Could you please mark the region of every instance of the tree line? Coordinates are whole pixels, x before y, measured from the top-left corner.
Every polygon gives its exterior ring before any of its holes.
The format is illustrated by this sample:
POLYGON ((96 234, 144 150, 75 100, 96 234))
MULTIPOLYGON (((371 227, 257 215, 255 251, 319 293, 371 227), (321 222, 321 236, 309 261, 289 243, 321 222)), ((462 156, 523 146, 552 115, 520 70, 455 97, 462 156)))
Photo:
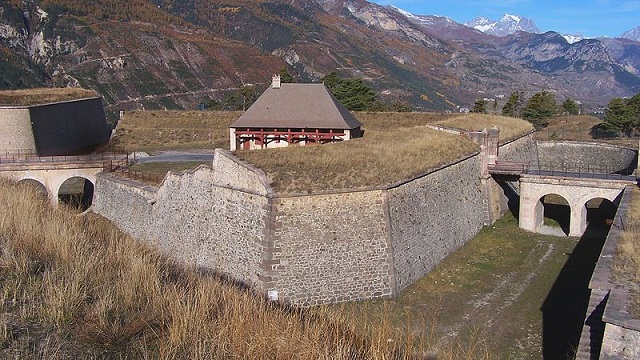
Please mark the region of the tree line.
MULTIPOLYGON (((562 114, 571 115, 576 115, 580 113, 579 103, 568 97, 562 104, 558 104, 553 93, 545 90, 535 94, 528 99, 525 98, 524 92, 513 92, 500 111, 503 116, 522 118, 529 121, 538 129, 547 126, 549 119, 562 114)), ((606 107, 602 123, 594 130, 606 132, 613 136, 621 133, 627 136, 632 136, 640 127, 640 93, 628 98, 613 98, 606 107)), ((480 99, 475 101, 472 112, 487 113, 487 100, 480 99)))
MULTIPOLYGON (((580 112, 579 104, 574 100, 568 97, 561 105, 557 103, 555 96, 552 92, 544 90, 526 99, 524 92, 512 92, 501 110, 501 115, 506 116, 520 118, 524 119, 530 122, 538 129, 546 127, 550 118, 561 114, 572 115, 578 115, 580 112)), ((472 112, 481 113, 487 113, 486 105, 487 101, 483 99, 475 100, 472 112)))

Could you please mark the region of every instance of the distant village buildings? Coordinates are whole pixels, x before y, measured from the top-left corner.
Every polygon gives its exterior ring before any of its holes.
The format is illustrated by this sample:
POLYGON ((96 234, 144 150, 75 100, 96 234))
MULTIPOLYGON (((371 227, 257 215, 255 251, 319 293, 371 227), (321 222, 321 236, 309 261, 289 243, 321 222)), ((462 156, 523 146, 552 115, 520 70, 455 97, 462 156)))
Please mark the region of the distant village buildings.
POLYGON ((230 147, 232 151, 242 149, 247 150, 302 145, 320 144, 345 141, 362 136, 361 124, 330 92, 323 84, 305 84, 281 83, 280 75, 275 75, 272 80, 272 84, 240 118, 230 125, 230 147))

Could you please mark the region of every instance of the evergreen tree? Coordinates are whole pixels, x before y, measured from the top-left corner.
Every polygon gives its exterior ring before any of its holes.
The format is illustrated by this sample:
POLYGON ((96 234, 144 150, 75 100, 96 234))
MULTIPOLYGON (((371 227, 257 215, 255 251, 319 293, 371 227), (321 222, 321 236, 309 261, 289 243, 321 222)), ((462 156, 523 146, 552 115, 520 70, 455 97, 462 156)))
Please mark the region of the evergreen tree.
POLYGON ((565 113, 569 115, 578 115, 579 113, 579 107, 577 103, 572 99, 568 98, 563 102, 562 107, 565 113))
POLYGON ((476 100, 475 100, 473 109, 470 111, 473 113, 487 113, 486 107, 487 101, 483 99, 478 99, 476 100))
POLYGON ((369 110, 377 105, 377 93, 370 87, 364 84, 363 80, 359 78, 343 79, 337 76, 336 72, 332 72, 324 77, 323 81, 325 85, 340 102, 348 109, 352 111, 360 111, 369 110))
POLYGON ((538 129, 545 127, 547 124, 547 119, 557 114, 558 108, 554 94, 547 91, 541 91, 541 92, 534 94, 527 102, 522 111, 522 117, 530 122, 538 129))
POLYGON ((637 106, 640 106, 640 97, 637 95, 632 98, 627 100, 619 98, 615 98, 610 101, 605 111, 603 127, 606 129, 620 131, 624 133, 628 136, 632 135, 634 129, 640 126, 640 120, 637 106))
POLYGON ((502 109, 502 115, 512 117, 520 117, 520 113, 522 106, 524 102, 524 92, 513 92, 510 96, 505 104, 502 109))
POLYGON ((281 78, 281 83, 290 83, 294 82, 294 80, 293 76, 288 73, 287 69, 283 67, 279 72, 279 74, 281 78))

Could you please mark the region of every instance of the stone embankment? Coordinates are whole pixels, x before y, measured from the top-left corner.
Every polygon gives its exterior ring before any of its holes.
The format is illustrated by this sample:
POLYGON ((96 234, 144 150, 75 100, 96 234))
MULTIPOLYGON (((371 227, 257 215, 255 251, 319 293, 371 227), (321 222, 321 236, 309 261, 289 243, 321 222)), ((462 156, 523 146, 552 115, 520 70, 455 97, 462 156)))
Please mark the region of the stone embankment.
POLYGON ((570 141, 542 141, 537 143, 538 155, 540 166, 547 170, 574 171, 588 172, 588 171, 613 173, 627 169, 633 164, 637 156, 637 150, 630 148, 621 146, 598 143, 572 142, 570 141))

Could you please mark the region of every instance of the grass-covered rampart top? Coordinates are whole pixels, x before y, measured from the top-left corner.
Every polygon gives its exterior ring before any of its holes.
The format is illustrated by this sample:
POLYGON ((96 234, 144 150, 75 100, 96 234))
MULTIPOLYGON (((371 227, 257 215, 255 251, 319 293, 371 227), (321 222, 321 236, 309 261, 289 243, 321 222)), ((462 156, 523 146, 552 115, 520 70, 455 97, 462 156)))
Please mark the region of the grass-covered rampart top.
POLYGON ((365 130, 363 137, 339 143, 316 146, 295 146, 280 148, 236 152, 237 156, 255 165, 265 171, 274 189, 282 193, 301 193, 315 191, 348 189, 361 187, 386 186, 418 176, 447 163, 478 151, 479 147, 470 138, 432 130, 426 127, 429 117, 418 118, 387 116, 381 113, 369 116, 358 116, 365 130))
MULTIPOLYGON (((354 112, 355 116, 363 123, 364 137, 337 144, 328 144, 320 146, 294 147, 249 151, 237 151, 236 155, 264 170, 277 191, 287 193, 345 189, 357 187, 382 187, 406 180, 471 154, 480 149, 468 137, 453 135, 428 129, 425 125, 437 123, 466 130, 480 130, 498 125, 501 130, 501 140, 506 141, 530 132, 533 128, 528 122, 512 118, 478 114, 470 115, 426 113, 354 112)), ((229 148, 229 133, 228 126, 240 116, 242 112, 204 111, 136 111, 127 113, 118 125, 116 134, 121 145, 132 151, 148 151, 229 148)))
POLYGON ((408 359, 412 348, 404 342, 405 335, 391 327, 347 323, 341 316, 328 314, 322 309, 300 310, 267 302, 260 296, 210 275, 205 275, 178 265, 120 232, 105 220, 96 216, 81 216, 65 208, 53 209, 36 191, 0 180, 0 247, 0 358, 27 359, 282 359, 408 359))
POLYGON ((0 91, 0 106, 27 106, 43 104, 82 99, 87 98, 91 98, 99 96, 96 91, 76 88, 33 88, 35 89, 13 90, 6 90, 0 91))
POLYGON ((448 119, 440 121, 436 124, 468 131, 481 131, 486 128, 489 129, 495 126, 500 129, 500 136, 499 138, 501 143, 515 139, 534 130, 533 125, 528 121, 516 118, 493 115, 479 114, 467 114, 467 115, 452 117, 448 119))
POLYGON ((243 114, 237 111, 132 111, 125 113, 123 118, 116 127, 116 135, 119 143, 131 151, 152 151, 187 149, 207 149, 222 148, 229 149, 229 125, 243 114))

